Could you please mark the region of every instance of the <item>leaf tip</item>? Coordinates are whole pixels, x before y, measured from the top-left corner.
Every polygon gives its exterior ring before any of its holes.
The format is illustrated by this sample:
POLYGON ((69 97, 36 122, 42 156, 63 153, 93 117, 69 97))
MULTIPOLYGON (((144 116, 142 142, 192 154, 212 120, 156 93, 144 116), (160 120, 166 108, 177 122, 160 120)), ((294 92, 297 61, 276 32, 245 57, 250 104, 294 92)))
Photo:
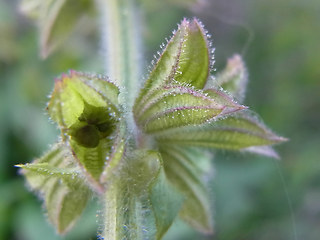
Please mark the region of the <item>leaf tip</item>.
POLYGON ((73 77, 79 74, 78 73, 76 70, 71 69, 69 70, 69 74, 72 78, 73 77))
POLYGON ((24 166, 24 164, 17 164, 15 165, 14 166, 14 167, 19 168, 23 168, 24 166))
POLYGON ((244 105, 239 104, 236 102, 232 100, 232 103, 229 107, 228 105, 224 106, 224 107, 220 114, 221 115, 229 114, 243 110, 249 109, 249 107, 244 105))
POLYGON ((204 31, 204 26, 203 24, 198 18, 194 17, 190 23, 190 27, 191 29, 200 28, 198 29, 202 30, 203 33, 206 33, 205 29, 204 31))
POLYGON ((286 142, 290 140, 291 139, 280 136, 276 136, 275 135, 274 140, 276 143, 281 143, 286 142))
POLYGON ((257 154, 272 158, 278 160, 280 160, 281 159, 278 153, 270 146, 251 146, 253 147, 249 147, 241 149, 241 152, 246 152, 250 153, 257 154))
POLYGON ((239 105, 239 110, 249 109, 249 107, 244 105, 239 105))
POLYGON ((190 22, 185 16, 181 22, 180 26, 187 26, 190 22))

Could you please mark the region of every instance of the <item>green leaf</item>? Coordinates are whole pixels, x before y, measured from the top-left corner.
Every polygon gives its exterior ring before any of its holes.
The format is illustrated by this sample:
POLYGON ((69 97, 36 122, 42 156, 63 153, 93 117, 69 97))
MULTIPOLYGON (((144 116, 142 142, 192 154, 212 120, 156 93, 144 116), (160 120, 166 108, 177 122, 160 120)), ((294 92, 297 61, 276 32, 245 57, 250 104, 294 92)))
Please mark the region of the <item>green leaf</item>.
MULTIPOLYGON (((62 144, 55 144, 50 151, 40 158, 33 161, 32 164, 21 165, 17 165, 18 167, 25 168, 21 171, 25 176, 27 180, 28 184, 32 190, 41 190, 43 186, 47 180, 54 176, 51 176, 52 170, 48 171, 44 169, 49 168, 56 169, 54 168, 66 169, 62 172, 66 171, 70 172, 70 168, 73 172, 75 165, 72 165, 72 161, 68 161, 68 159, 72 158, 70 151, 62 144)), ((58 177, 59 173, 56 172, 54 177, 58 177)))
POLYGON ((80 169, 74 165, 74 161, 70 152, 66 147, 60 144, 58 144, 53 147, 51 151, 46 154, 41 158, 36 160, 31 164, 21 165, 16 165, 22 168, 22 172, 25 176, 30 187, 33 191, 37 192, 44 201, 45 206, 49 220, 57 229, 58 233, 63 234, 71 229, 75 222, 81 215, 86 206, 91 194, 89 188, 84 184, 80 169))
POLYGON ((248 75, 247 70, 241 56, 236 54, 237 55, 235 55, 228 59, 227 64, 225 68, 222 72, 217 75, 216 80, 217 85, 220 86, 231 94, 236 99, 241 102, 243 102, 245 96, 247 81, 248 83, 248 75))
MULTIPOLYGON (((99 93, 102 98, 109 104, 112 109, 116 110, 119 106, 118 96, 120 92, 118 86, 113 82, 109 79, 100 75, 90 74, 86 74, 74 71, 75 70, 70 70, 70 76, 74 78, 78 78, 88 86, 93 89, 98 93, 99 93)), ((84 92, 85 93, 86 89, 84 92)))
POLYGON ((223 91, 223 89, 219 90, 214 88, 211 88, 204 90, 205 95, 206 94, 219 104, 223 105, 224 107, 222 114, 227 114, 232 113, 239 110, 240 109, 247 109, 248 107, 241 105, 240 105, 234 100, 233 96, 230 96, 230 95, 223 91))
POLYGON ((102 235, 103 239, 160 239, 172 223, 179 211, 182 201, 182 197, 167 181, 163 169, 161 157, 157 152, 140 150, 134 152, 114 175, 109 182, 105 197, 104 228, 102 235))
POLYGON ((172 187, 168 181, 165 173, 163 169, 161 169, 159 174, 150 192, 150 202, 152 206, 152 210, 154 215, 156 227, 156 239, 162 239, 163 236, 167 231, 175 219, 182 205, 184 199, 182 194, 178 193, 176 189, 172 187))
POLYGON ((163 158, 164 165, 167 176, 170 181, 185 197, 185 201, 179 214, 181 218, 193 227, 202 233, 209 234, 213 231, 212 215, 210 200, 208 190, 204 181, 206 175, 209 175, 206 173, 210 167, 210 157, 203 155, 203 152, 197 151, 194 149, 184 149, 176 147, 160 146, 160 151, 163 158), (206 170, 202 169, 205 164, 206 170))
POLYGON ((181 24, 180 28, 185 28, 183 32, 186 34, 183 37, 181 44, 181 48, 175 64, 174 74, 172 80, 176 81, 193 86, 196 88, 201 89, 205 86, 207 79, 209 71, 209 50, 208 43, 205 32, 201 23, 197 19, 193 19, 192 21, 183 20, 181 24))
POLYGON ((144 87, 141 91, 139 97, 134 105, 139 106, 141 102, 145 102, 153 91, 158 88, 169 84, 178 83, 192 86, 199 89, 202 89, 206 83, 209 71, 209 57, 208 42, 206 38, 205 31, 200 23, 195 19, 189 21, 184 18, 178 29, 168 43, 150 74, 149 78, 146 82, 144 87))
POLYGON ((67 182, 72 182, 72 180, 80 174, 80 169, 76 168, 77 167, 71 168, 62 168, 53 166, 46 162, 42 163, 28 163, 24 165, 16 165, 16 167, 19 167, 24 169, 35 174, 44 175, 42 176, 49 177, 57 177, 62 179, 67 182))
POLYGON ((58 181, 49 180, 46 185, 45 204, 48 214, 49 219, 55 226, 59 234, 63 234, 70 230, 73 226, 76 220, 80 217, 88 202, 90 198, 89 189, 85 185, 80 182, 73 183, 72 188, 58 181))
POLYGON ((88 0, 55 0, 53 1, 44 1, 41 5, 41 10, 39 14, 40 30, 40 35, 41 55, 46 58, 52 51, 66 39, 75 27, 81 18, 89 12, 93 10, 93 6, 92 1, 88 0))
POLYGON ((229 97, 225 94, 217 90, 213 93, 219 97, 212 98, 210 95, 212 91, 203 92, 200 90, 195 90, 187 87, 179 86, 165 86, 164 88, 154 92, 149 99, 149 102, 136 107, 134 111, 136 122, 146 133, 153 133, 173 128, 177 128, 189 125, 200 124, 207 122, 218 116, 222 116, 225 114, 245 108, 245 107, 237 104, 229 97))
POLYGON ((237 150, 255 146, 264 146, 279 143, 286 141, 286 139, 278 136, 268 129, 265 125, 249 112, 242 112, 224 119, 218 120, 214 122, 200 126, 192 126, 171 131, 158 135, 157 138, 161 143, 169 145, 173 144, 185 146, 196 146, 210 148, 215 148, 237 150))
POLYGON ((240 150, 243 152, 245 152, 257 154, 272 158, 276 159, 280 159, 280 157, 276 151, 270 146, 252 146, 254 147, 250 147, 246 148, 240 150))

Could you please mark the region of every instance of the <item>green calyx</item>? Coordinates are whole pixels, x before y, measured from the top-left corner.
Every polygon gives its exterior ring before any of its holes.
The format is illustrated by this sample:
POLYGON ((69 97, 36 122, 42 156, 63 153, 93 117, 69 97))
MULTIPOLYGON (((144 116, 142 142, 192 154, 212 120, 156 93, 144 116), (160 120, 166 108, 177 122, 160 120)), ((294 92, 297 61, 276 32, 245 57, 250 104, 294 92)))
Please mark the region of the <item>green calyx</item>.
POLYGON ((75 123, 68 129, 67 134, 80 145, 85 147, 92 148, 96 147, 99 143, 100 140, 106 138, 111 135, 115 128, 116 122, 115 118, 109 115, 111 115, 107 108, 103 107, 96 107, 84 102, 84 110, 82 114, 78 118, 79 121, 75 123))
POLYGON ((50 115, 60 126, 63 132, 69 136, 80 145, 85 147, 92 148, 96 147, 99 143, 99 141, 109 136, 113 133, 119 117, 119 112, 116 106, 118 104, 116 99, 111 95, 118 94, 118 91, 114 84, 106 80, 97 78, 93 76, 88 76, 72 71, 71 71, 69 75, 63 75, 61 79, 57 79, 54 92, 52 94, 51 101, 49 102, 48 109, 50 115), (105 93, 99 91, 99 87, 107 87, 116 93, 110 93, 111 98, 105 93))

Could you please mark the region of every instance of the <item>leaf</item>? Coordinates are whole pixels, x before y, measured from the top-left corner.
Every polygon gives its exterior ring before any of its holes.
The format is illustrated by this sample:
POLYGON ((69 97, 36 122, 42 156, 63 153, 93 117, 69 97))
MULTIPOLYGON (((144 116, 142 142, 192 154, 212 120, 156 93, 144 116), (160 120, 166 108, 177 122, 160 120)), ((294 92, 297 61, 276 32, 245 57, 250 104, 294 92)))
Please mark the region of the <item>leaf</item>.
POLYGON ((254 147, 250 147, 246 148, 240 150, 243 152, 247 152, 261 155, 272 158, 276 159, 280 159, 280 157, 276 151, 270 146, 252 146, 254 147))
MULTIPOLYGON (((44 170, 41 170, 45 168, 44 166, 48 166, 46 168, 59 168, 64 169, 69 172, 71 168, 74 172, 74 167, 68 159, 71 157, 70 152, 66 147, 61 144, 57 144, 52 147, 52 149, 42 157, 33 161, 32 164, 21 165, 17 165, 17 167, 26 168, 21 171, 27 179, 28 184, 32 190, 41 190, 43 186, 48 179, 54 176, 51 176, 52 170, 48 171, 44 170)), ((54 177, 57 177, 58 173, 56 173, 54 177)))
POLYGON ((73 189, 63 184, 58 181, 49 181, 46 186, 45 205, 48 212, 48 216, 50 221, 54 224, 59 234, 63 234, 70 230, 73 226, 75 222, 81 215, 87 204, 90 197, 89 190, 86 186, 81 183, 77 183, 73 184, 73 189))
POLYGON ((218 99, 211 98, 209 93, 205 93, 200 90, 196 90, 181 86, 165 86, 164 88, 154 92, 152 96, 149 100, 150 102, 142 105, 134 111, 136 122, 146 133, 153 133, 166 130, 168 129, 181 127, 189 125, 201 124, 211 120, 216 117, 225 115, 224 110, 228 110, 227 113, 245 108, 245 107, 237 104, 230 98, 216 90, 216 95, 220 94, 218 99))
POLYGON ((248 83, 248 73, 242 58, 240 55, 237 54, 228 59, 227 64, 225 68, 222 72, 217 75, 216 79, 216 83, 220 86, 227 91, 238 100, 238 101, 243 102, 245 96, 247 81, 248 83))
POLYGON ((25 176, 29 185, 32 190, 37 192, 44 201, 44 204, 47 211, 49 220, 57 229, 58 233, 63 234, 70 230, 76 221, 81 215, 86 206, 91 194, 90 190, 88 188, 84 183, 81 174, 80 169, 75 166, 70 152, 64 145, 58 144, 53 147, 51 151, 46 154, 41 158, 36 160, 31 164, 21 165, 16 166, 23 168, 22 172, 25 176))
POLYGON ((160 134, 156 137, 160 143, 169 145, 174 144, 184 146, 194 146, 210 148, 214 148, 236 150, 242 149, 254 146, 265 146, 283 142, 287 140, 287 139, 278 136, 270 130, 261 122, 249 112, 242 112, 224 119, 218 120, 214 122, 200 126, 182 128, 175 131, 169 131, 166 133, 160 134))
POLYGON ((192 86, 199 89, 202 89, 206 83, 209 71, 209 57, 208 42, 203 28, 201 24, 198 20, 194 19, 190 21, 184 19, 178 29, 168 43, 150 74, 149 78, 146 82, 144 87, 141 91, 139 96, 135 104, 137 108, 141 102, 147 102, 149 95, 154 90, 165 85, 176 83, 179 83, 192 86))
POLYGON ((196 88, 201 89, 205 86, 207 79, 209 71, 209 50, 208 43, 205 32, 201 23, 196 19, 194 19, 191 21, 184 20, 181 25, 181 28, 185 28, 184 30, 185 34, 182 39, 180 52, 176 64, 176 69, 174 69, 174 75, 172 80, 191 85, 196 88))
POLYGON ((70 75, 75 78, 77 77, 79 78, 86 84, 97 92, 105 101, 109 103, 111 108, 116 108, 116 110, 119 106, 118 96, 120 92, 118 86, 116 86, 114 82, 113 82, 109 79, 100 75, 91 74, 87 74, 70 70, 70 75))
POLYGON ((122 166, 114 175, 108 185, 108 189, 105 196, 104 229, 102 235, 103 239, 160 239, 172 223, 180 209, 182 198, 180 194, 176 192, 167 181, 163 169, 161 157, 157 152, 151 151, 138 150, 134 152, 132 156, 122 166))
POLYGON ((169 180, 185 197, 185 201, 179 214, 181 218, 202 233, 209 234, 213 231, 212 215, 210 200, 208 190, 204 182, 204 178, 206 173, 201 165, 205 164, 207 168, 207 172, 210 167, 210 157, 203 156, 203 152, 187 149, 178 148, 172 145, 171 147, 165 146, 160 146, 160 151, 163 158, 165 171, 169 180))
POLYGON ((168 181, 165 173, 163 169, 161 169, 159 174, 150 192, 150 201, 152 206, 152 210, 154 214, 155 222, 157 231, 156 232, 156 239, 162 239, 163 236, 168 230, 175 219, 182 205, 184 199, 182 194, 178 193, 175 188, 172 187, 168 181))
POLYGON ((81 18, 83 16, 89 12, 93 9, 92 1, 88 0, 56 0, 54 1, 44 1, 41 6, 40 17, 40 36, 41 54, 44 58, 48 56, 53 50, 65 40, 75 27, 81 18))
POLYGON ((16 165, 16 167, 19 167, 24 169, 30 172, 31 173, 42 175, 46 177, 57 177, 62 179, 67 182, 72 182, 72 180, 80 174, 79 169, 75 168, 77 167, 71 168, 63 168, 52 166, 46 162, 44 163, 32 163, 30 164, 28 163, 24 165, 16 165))
POLYGON ((222 89, 220 90, 213 88, 211 88, 204 90, 204 93, 211 97, 215 101, 219 104, 223 105, 224 107, 222 114, 228 114, 239 110, 240 107, 240 109, 244 109, 248 108, 248 107, 241 105, 240 105, 233 100, 233 97, 224 92, 222 89))

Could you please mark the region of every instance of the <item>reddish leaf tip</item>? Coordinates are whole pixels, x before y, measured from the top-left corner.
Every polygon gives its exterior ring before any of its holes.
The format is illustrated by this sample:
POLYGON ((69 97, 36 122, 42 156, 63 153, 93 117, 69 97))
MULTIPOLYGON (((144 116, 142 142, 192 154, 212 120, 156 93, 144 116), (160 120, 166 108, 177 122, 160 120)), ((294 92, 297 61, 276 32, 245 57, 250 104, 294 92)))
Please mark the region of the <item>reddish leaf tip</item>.
POLYGON ((239 105, 239 110, 249 109, 249 107, 244 105, 239 105))
POLYGON ((72 69, 69 70, 69 75, 72 77, 77 75, 78 73, 78 72, 72 69))

